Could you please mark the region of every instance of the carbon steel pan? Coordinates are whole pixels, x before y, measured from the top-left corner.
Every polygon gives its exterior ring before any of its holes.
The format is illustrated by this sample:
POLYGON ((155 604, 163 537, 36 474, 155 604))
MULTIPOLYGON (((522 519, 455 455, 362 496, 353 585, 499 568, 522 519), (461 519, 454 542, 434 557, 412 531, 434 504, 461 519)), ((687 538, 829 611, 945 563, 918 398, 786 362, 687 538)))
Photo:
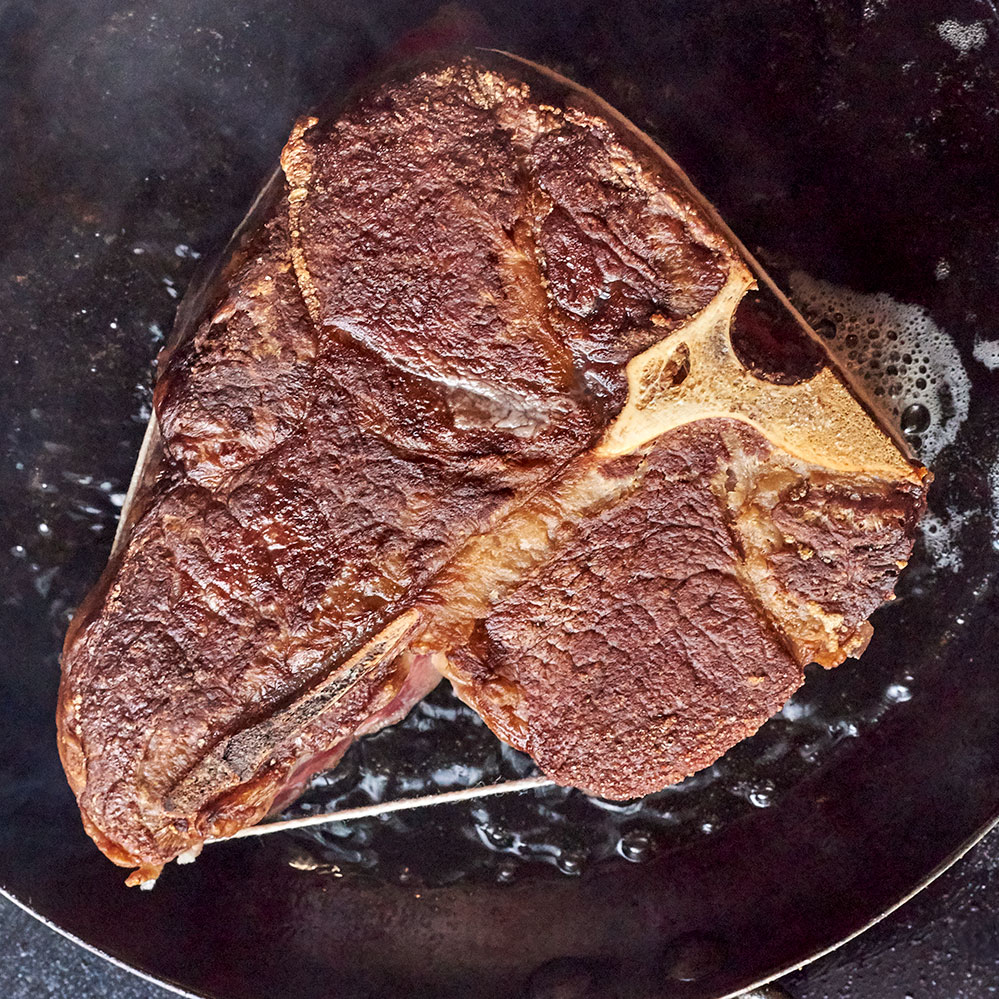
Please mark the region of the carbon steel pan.
MULTIPOLYGON (((881 363, 905 368, 890 399, 916 448, 932 455, 931 514, 896 602, 878 613, 870 651, 829 674, 816 670, 781 715, 714 767, 650 802, 617 807, 558 790, 456 805, 331 830, 212 845, 193 866, 171 866, 152 892, 131 891, 85 836, 55 753, 53 713, 60 643, 69 615, 102 569, 149 409, 154 357, 186 285, 228 239, 275 160, 295 114, 348 85, 394 46, 424 45, 433 2, 162 3, 11 1, 0 6, 0 427, 3 441, 0 514, 0 887, 57 927, 162 982, 215 999, 423 996, 721 997, 797 965, 857 932, 936 874, 999 816, 999 629, 996 610, 999 390, 997 116, 999 21, 991 4, 969 0, 733 0, 603 4, 498 0, 449 9, 435 30, 467 35, 553 66, 604 96, 666 147, 836 347, 871 372, 863 331, 877 328, 881 363), (890 333, 906 347, 891 361, 890 333)), ((527 761, 503 750, 442 691, 403 725, 358 746, 336 775, 312 788, 299 812, 527 774, 527 761)))

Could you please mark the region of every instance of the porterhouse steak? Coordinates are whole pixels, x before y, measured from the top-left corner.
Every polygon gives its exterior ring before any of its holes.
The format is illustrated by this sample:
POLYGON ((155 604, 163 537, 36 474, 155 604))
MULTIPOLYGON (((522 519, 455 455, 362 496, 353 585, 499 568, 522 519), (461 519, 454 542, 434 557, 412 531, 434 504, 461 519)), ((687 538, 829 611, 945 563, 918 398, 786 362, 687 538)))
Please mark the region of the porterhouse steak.
POLYGON ((906 457, 701 196, 659 148, 595 96, 542 68, 497 52, 425 60, 373 80, 339 108, 300 118, 269 181, 216 273, 188 295, 160 367, 154 413, 107 571, 77 614, 65 642, 58 719, 61 756, 89 833, 109 857, 145 881, 177 854, 261 819, 316 770, 333 765, 353 738, 399 718, 444 675, 501 738, 531 754, 551 778, 618 799, 654 791, 706 765, 765 721, 801 682, 805 663, 834 665, 865 647, 870 613, 891 595, 924 503, 926 470, 906 457))

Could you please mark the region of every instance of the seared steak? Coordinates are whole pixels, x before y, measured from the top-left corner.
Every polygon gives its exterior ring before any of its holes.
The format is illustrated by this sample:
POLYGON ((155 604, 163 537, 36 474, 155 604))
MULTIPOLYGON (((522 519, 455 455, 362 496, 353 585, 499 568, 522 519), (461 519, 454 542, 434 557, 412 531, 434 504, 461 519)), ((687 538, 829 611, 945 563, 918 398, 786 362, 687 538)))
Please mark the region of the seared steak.
POLYGON ((426 61, 373 81, 343 107, 300 119, 269 182, 216 274, 186 299, 156 387, 155 410, 108 570, 75 619, 66 640, 58 717, 61 755, 89 832, 108 856, 146 880, 177 854, 260 819, 361 734, 398 718, 444 674, 501 738, 530 753, 553 779, 608 797, 631 797, 660 788, 711 762, 783 704, 812 660, 831 666, 865 646, 870 613, 891 594, 924 502, 925 470, 905 456, 779 297, 753 292, 762 274, 678 169, 654 144, 589 92, 524 61, 494 53, 426 61))

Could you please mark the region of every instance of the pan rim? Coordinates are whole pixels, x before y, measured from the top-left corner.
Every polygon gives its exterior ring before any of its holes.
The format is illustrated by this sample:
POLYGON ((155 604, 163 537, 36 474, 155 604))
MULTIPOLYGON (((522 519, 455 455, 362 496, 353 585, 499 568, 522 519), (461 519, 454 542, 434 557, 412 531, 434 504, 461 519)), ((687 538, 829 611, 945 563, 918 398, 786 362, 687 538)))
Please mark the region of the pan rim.
MULTIPOLYGON (((963 858, 999 825, 999 814, 997 814, 949 854, 914 886, 895 902, 864 922, 853 931, 799 961, 745 985, 737 990, 720 994, 715 999, 737 999, 747 993, 773 983, 785 975, 802 969, 839 949, 860 936, 898 910, 918 895, 963 858)), ((195 991, 155 975, 117 955, 85 940, 41 913, 8 889, 0 885, 0 895, 8 900, 50 930, 114 966, 186 999, 240 999, 240 997, 213 992, 195 991)))

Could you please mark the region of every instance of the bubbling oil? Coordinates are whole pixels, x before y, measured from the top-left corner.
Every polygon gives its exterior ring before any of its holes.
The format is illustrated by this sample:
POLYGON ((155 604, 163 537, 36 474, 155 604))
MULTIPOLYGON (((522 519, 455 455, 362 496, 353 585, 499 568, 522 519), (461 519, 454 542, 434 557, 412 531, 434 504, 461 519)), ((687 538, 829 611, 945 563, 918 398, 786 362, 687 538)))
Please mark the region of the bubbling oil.
POLYGON ((866 295, 813 278, 800 271, 789 275, 791 298, 821 337, 841 368, 859 379, 875 406, 910 442, 919 458, 929 466, 945 447, 953 443, 969 412, 970 382, 954 342, 921 306, 898 302, 886 293, 866 295))
MULTIPOLYGON (((638 800, 614 801, 591 797, 573 789, 551 786, 514 794, 296 830, 283 837, 288 863, 297 868, 343 875, 358 872, 405 883, 446 884, 466 877, 506 886, 530 876, 578 877, 594 865, 613 861, 641 865, 660 853, 715 833, 742 815, 773 806, 821 762, 877 724, 886 712, 911 698, 914 677, 894 666, 875 668, 850 661, 833 673, 809 666, 809 682, 754 736, 736 746, 718 761, 679 784, 638 800)), ((316 777, 303 796, 284 813, 284 817, 310 815, 468 786, 512 780, 539 773, 530 758, 497 741, 478 717, 443 684, 397 725, 355 743, 337 769, 316 777)))

